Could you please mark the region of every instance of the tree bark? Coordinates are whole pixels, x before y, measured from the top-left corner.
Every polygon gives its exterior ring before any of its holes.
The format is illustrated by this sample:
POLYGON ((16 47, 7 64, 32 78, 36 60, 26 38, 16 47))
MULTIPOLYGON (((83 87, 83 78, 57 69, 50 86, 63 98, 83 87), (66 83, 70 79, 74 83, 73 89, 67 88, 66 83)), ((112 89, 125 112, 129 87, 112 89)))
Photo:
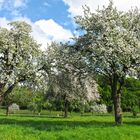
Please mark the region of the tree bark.
POLYGON ((121 95, 120 90, 121 89, 117 90, 117 86, 119 86, 117 84, 118 82, 116 77, 114 76, 112 84, 112 94, 114 109, 115 121, 116 125, 121 125, 122 123, 122 115, 121 100, 121 95))
POLYGON ((68 102, 69 101, 65 100, 64 105, 64 118, 67 118, 68 116, 68 102))
POLYGON ((116 125, 121 125, 122 123, 122 115, 121 102, 121 94, 115 94, 113 100, 114 106, 115 120, 116 125))
POLYGON ((6 109, 6 116, 9 116, 9 104, 6 109))

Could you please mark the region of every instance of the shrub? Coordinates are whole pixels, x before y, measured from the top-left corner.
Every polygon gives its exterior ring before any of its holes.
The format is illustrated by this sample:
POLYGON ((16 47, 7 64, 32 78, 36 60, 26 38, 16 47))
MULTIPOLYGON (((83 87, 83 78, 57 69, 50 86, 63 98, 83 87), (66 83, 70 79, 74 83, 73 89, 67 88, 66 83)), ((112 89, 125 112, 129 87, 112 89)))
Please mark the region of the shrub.
POLYGON ((100 104, 94 103, 91 107, 91 109, 90 109, 92 113, 107 113, 107 108, 105 104, 100 104))
POLYGON ((139 107, 138 106, 134 106, 132 109, 133 116, 136 117, 138 112, 139 112, 139 107))
POLYGON ((12 104, 8 107, 10 108, 8 108, 10 113, 14 113, 20 109, 19 107, 20 106, 15 103, 12 104))

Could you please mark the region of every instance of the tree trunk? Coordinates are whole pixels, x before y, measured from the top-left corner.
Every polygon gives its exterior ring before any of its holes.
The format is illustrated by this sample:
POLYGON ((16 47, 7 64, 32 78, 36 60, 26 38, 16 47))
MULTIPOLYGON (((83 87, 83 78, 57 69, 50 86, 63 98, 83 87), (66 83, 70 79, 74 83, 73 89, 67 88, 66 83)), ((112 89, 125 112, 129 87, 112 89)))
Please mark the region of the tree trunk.
POLYGON ((4 93, 3 93, 5 85, 7 84, 3 83, 0 82, 0 106, 2 104, 3 98, 4 93))
POLYGON ((64 118, 67 118, 68 116, 68 102, 69 101, 65 100, 64 105, 64 118))
POLYGON ((7 106, 6 111, 6 116, 9 116, 9 106, 7 106))
POLYGON ((114 77, 112 85, 112 94, 114 109, 115 121, 116 125, 121 125, 122 123, 122 116, 121 101, 121 97, 120 90, 117 89, 118 84, 117 86, 117 80, 115 76, 114 77))
POLYGON ((122 123, 122 115, 121 102, 121 94, 116 94, 115 96, 114 94, 113 100, 114 106, 115 120, 116 125, 121 125, 122 123))
POLYGON ((0 95, 0 105, 2 105, 2 99, 3 99, 2 95, 0 95))
POLYGON ((52 112, 52 109, 49 110, 51 115, 52 112))

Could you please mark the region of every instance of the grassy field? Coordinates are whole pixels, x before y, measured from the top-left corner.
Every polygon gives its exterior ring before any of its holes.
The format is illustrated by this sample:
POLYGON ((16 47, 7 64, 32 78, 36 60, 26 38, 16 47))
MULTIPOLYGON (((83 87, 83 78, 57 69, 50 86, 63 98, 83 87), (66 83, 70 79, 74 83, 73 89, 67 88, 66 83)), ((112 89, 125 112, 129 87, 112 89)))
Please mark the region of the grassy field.
POLYGON ((49 118, 45 116, 36 117, 30 116, 26 116, 14 115, 6 117, 7 116, 1 115, 0 116, 0 140, 140 140, 140 116, 136 118, 129 116, 130 114, 125 115, 123 120, 124 122, 123 126, 115 126, 114 124, 114 120, 113 116, 109 115, 103 115, 101 116, 97 115, 89 116, 91 115, 81 116, 79 114, 75 114, 70 117, 65 119, 60 117, 58 118, 49 118))

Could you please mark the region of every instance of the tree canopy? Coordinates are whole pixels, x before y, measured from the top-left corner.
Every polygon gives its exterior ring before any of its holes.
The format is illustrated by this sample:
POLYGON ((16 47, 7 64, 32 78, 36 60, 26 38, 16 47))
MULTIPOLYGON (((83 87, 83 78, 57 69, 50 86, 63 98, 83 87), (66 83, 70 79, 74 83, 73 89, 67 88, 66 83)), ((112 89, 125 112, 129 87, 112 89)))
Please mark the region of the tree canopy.
POLYGON ((93 73, 93 71, 103 75, 108 79, 110 83, 113 100, 115 113, 115 118, 116 124, 122 124, 121 97, 121 90, 124 83, 125 76, 137 76, 137 72, 140 66, 140 13, 137 8, 129 11, 130 12, 122 12, 117 10, 114 6, 112 0, 108 6, 103 8, 102 10, 98 9, 95 13, 91 13, 89 8, 87 7, 84 8, 84 17, 80 16, 76 17, 76 22, 79 26, 79 30, 85 34, 76 39, 77 43, 76 44, 76 49, 82 51, 88 62, 88 65, 93 73))
POLYGON ((36 74, 36 72, 38 65, 37 58, 39 55, 39 46, 36 42, 31 36, 30 34, 31 32, 31 27, 27 23, 19 21, 15 22, 10 23, 10 29, 0 28, 0 100, 3 100, 13 89, 18 83, 23 82, 26 80, 32 79, 33 80, 36 74))

